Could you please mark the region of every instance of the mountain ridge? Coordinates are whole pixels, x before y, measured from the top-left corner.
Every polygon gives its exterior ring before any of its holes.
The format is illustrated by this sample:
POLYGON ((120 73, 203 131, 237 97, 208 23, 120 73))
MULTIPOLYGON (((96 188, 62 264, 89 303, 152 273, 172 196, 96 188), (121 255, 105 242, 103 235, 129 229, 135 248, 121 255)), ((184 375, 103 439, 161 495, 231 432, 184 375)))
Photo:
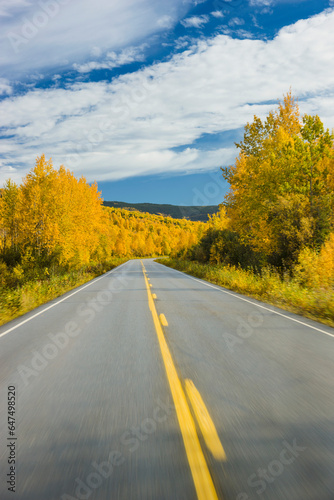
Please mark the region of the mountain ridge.
POLYGON ((208 221, 208 216, 218 212, 219 210, 218 205, 198 206, 184 206, 169 204, 141 203, 132 203, 116 201, 104 201, 102 205, 109 207, 119 208, 131 210, 137 210, 141 212, 147 212, 152 214, 168 216, 179 219, 185 218, 192 221, 200 221, 204 222, 208 221))

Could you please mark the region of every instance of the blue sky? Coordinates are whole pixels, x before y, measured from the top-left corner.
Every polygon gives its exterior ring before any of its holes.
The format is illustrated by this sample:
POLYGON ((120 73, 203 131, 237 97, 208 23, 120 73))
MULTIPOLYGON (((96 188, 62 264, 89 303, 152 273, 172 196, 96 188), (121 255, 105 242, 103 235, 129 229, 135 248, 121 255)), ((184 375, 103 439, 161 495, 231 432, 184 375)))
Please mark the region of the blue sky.
POLYGON ((227 188, 221 180, 219 167, 232 164, 238 152, 234 144, 242 135, 244 125, 256 115, 264 117, 290 88, 299 101, 301 112, 319 115, 327 127, 334 128, 334 0, 169 0, 165 2, 153 0, 1 0, 0 10, 0 186, 9 177, 19 183, 41 154, 51 157, 56 168, 63 164, 78 176, 84 175, 89 182, 97 180, 105 200, 185 204, 215 204, 222 201, 227 188))

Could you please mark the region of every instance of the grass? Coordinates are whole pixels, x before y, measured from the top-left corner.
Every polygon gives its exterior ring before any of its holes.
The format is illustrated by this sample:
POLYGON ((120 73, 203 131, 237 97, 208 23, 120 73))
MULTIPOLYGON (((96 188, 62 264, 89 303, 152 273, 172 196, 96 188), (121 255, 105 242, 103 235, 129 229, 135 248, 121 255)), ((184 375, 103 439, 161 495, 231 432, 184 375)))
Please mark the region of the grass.
POLYGON ((322 288, 308 288, 302 285, 296 280, 286 277, 282 280, 278 274, 272 270, 266 269, 263 271, 261 276, 250 271, 244 270, 230 266, 203 264, 191 261, 168 258, 169 259, 158 259, 158 262, 196 277, 203 279, 231 290, 279 307, 288 311, 293 312, 323 323, 332 327, 334 326, 334 290, 322 288))
POLYGON ((30 280, 12 288, 0 288, 0 325, 16 318, 47 302, 56 298, 73 289, 110 270, 128 260, 128 258, 116 257, 105 263, 101 263, 78 271, 71 271, 39 279, 30 280))

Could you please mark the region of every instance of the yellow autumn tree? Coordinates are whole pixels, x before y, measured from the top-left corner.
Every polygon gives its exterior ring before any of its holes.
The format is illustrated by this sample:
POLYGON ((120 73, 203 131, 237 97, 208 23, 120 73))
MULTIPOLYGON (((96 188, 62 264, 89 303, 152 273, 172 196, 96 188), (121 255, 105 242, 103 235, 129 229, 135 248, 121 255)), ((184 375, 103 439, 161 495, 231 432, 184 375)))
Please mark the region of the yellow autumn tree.
POLYGON ((57 173, 53 168, 51 158, 48 162, 43 155, 36 160, 36 166, 27 175, 24 179, 20 191, 19 201, 20 209, 20 239, 25 248, 33 248, 40 258, 43 254, 50 255, 56 248, 60 233, 57 215, 54 211, 56 200, 55 186, 57 173))
POLYGON ((89 263, 95 254, 103 253, 101 246, 104 229, 105 215, 102 208, 102 201, 95 183, 91 187, 82 176, 78 181, 71 172, 62 167, 58 171, 53 168, 51 159, 47 161, 43 154, 36 162, 36 166, 27 175, 23 181, 20 191, 20 235, 21 243, 26 249, 31 248, 40 257, 53 257, 62 265, 69 265, 76 268, 89 263))
POLYGON ((0 190, 0 247, 1 251, 6 251, 9 249, 12 251, 18 251, 19 231, 19 208, 18 204, 19 192, 19 187, 10 179, 4 183, 4 188, 0 190))
POLYGON ((271 112, 263 123, 257 116, 252 123, 245 126, 244 140, 236 145, 241 151, 233 166, 223 169, 223 174, 230 184, 230 191, 224 201, 231 226, 238 234, 244 244, 256 251, 266 254, 274 265, 291 265, 296 259, 303 246, 321 246, 330 232, 332 224, 330 213, 334 207, 333 202, 334 198, 326 186, 328 179, 333 177, 333 137, 323 126, 319 118, 308 116, 300 117, 298 106, 290 91, 284 98, 275 112, 271 112))

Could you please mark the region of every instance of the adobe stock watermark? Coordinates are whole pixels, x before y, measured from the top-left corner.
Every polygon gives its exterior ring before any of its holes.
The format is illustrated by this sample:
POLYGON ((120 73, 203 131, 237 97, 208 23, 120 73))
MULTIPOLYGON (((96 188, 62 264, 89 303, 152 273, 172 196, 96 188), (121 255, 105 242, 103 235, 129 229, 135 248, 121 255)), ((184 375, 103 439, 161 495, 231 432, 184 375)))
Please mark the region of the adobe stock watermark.
POLYGON ((241 318, 242 317, 237 317, 238 327, 237 325, 236 334, 226 333, 223 334, 223 337, 229 350, 233 353, 235 346, 243 344, 244 340, 252 336, 255 329, 261 326, 264 320, 263 316, 259 311, 254 311, 249 314, 246 321, 241 318))
MULTIPOLYGON (((287 466, 291 466, 299 456, 301 452, 305 451, 307 448, 303 446, 299 446, 294 438, 291 444, 284 440, 283 443, 283 448, 276 459, 272 460, 268 465, 267 468, 259 468, 257 472, 250 475, 247 480, 247 484, 252 488, 254 488, 256 494, 261 495, 266 489, 268 485, 274 482, 277 478, 283 474, 287 466)), ((245 492, 242 492, 237 495, 236 500, 250 500, 251 497, 245 492)))
POLYGON ((104 481, 111 477, 115 467, 120 466, 126 462, 126 452, 132 454, 139 448, 141 443, 147 440, 149 436, 154 434, 158 428, 159 424, 164 423, 175 409, 170 399, 165 403, 158 398, 152 416, 144 419, 139 426, 131 428, 123 433, 120 439, 120 450, 113 450, 109 452, 108 460, 99 463, 95 461, 91 461, 91 470, 84 480, 79 477, 75 478, 75 487, 74 496, 65 493, 61 496, 61 500, 87 500, 93 492, 103 485, 104 481))
POLYGON ((57 16, 63 6, 69 4, 72 0, 40 0, 38 3, 39 9, 35 11, 32 16, 23 18, 23 21, 18 32, 12 31, 8 32, 6 35, 15 53, 17 54, 33 39, 37 36, 41 29, 45 29, 51 19, 57 16))
MULTIPOLYGON (((38 376, 58 355, 62 351, 66 348, 72 339, 78 336, 82 333, 82 329, 79 324, 79 318, 76 322, 74 319, 65 324, 61 332, 54 333, 49 333, 47 336, 49 340, 39 351, 35 350, 31 351, 32 357, 28 365, 21 364, 17 366, 17 370, 26 388, 30 381, 38 376)), ((83 323, 88 325, 95 319, 96 315, 103 311, 103 309, 111 303, 114 294, 118 293, 127 286, 133 277, 125 276, 121 274, 115 276, 114 279, 109 281, 107 289, 98 292, 93 298, 86 301, 78 306, 76 312, 76 317, 80 318, 83 323), (121 287, 115 288, 116 283, 120 283, 121 287)))

